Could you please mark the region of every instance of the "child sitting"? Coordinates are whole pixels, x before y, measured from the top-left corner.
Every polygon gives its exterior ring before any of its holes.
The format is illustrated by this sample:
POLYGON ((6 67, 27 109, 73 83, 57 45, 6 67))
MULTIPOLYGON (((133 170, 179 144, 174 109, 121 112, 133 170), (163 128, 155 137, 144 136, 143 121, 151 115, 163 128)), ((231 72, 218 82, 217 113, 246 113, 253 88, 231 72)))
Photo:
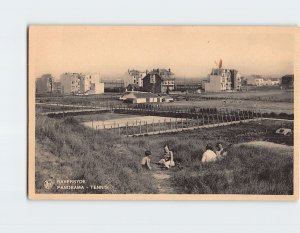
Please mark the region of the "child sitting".
POLYGON ((164 165, 165 168, 169 169, 171 167, 175 166, 174 158, 173 156, 173 152, 170 150, 169 149, 168 145, 165 145, 164 148, 164 158, 159 161, 159 163, 164 165))
POLYGON ((151 151, 147 150, 146 152, 145 150, 145 156, 142 158, 141 163, 142 167, 146 169, 150 170, 152 169, 150 163, 150 159, 151 151))

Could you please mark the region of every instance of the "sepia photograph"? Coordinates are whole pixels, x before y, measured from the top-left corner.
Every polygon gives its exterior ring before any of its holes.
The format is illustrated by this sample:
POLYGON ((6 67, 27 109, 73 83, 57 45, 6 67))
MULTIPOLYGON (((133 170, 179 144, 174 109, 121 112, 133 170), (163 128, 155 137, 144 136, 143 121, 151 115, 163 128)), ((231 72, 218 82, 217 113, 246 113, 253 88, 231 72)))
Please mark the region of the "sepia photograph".
POLYGON ((200 26, 33 26, 28 27, 28 195, 30 199, 83 200, 297 200, 299 195, 298 178, 299 160, 294 140, 297 135, 297 122, 298 110, 294 106, 297 86, 294 82, 295 71, 299 66, 297 35, 298 27, 200 26))

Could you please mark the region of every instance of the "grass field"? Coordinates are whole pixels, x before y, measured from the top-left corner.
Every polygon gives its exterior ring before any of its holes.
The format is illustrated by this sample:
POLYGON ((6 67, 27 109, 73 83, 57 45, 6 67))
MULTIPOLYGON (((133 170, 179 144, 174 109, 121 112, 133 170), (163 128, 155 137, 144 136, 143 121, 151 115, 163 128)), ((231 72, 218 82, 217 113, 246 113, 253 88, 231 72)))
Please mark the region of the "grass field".
MULTIPOLYGON (((292 114, 294 111, 294 92, 291 90, 257 90, 255 91, 242 92, 214 93, 188 94, 172 95, 175 99, 175 102, 169 103, 159 103, 160 105, 164 105, 182 107, 190 107, 215 108, 246 109, 244 108, 258 109, 264 112, 285 113, 292 114)), ((37 102, 42 103, 54 103, 72 105, 74 109, 79 109, 83 106, 96 106, 100 107, 117 106, 123 103, 118 99, 121 94, 101 94, 103 95, 85 96, 75 96, 53 97, 42 97, 37 99, 37 102)), ((62 107, 49 106, 43 106, 44 111, 53 109, 58 110, 62 107)), ((66 107, 66 109, 70 109, 70 107, 66 107)))
POLYGON ((212 108, 217 108, 240 109, 257 109, 268 113, 272 112, 277 113, 284 113, 293 114, 294 112, 294 104, 290 102, 274 102, 264 101, 244 100, 240 100, 232 99, 226 100, 226 104, 222 99, 212 99, 208 100, 204 100, 184 101, 176 101, 172 103, 162 103, 163 105, 172 106, 185 107, 189 107, 212 108))
POLYGON ((224 92, 206 93, 204 92, 200 94, 191 94, 183 95, 187 97, 191 100, 191 101, 199 99, 228 99, 247 100, 258 101, 279 102, 294 102, 294 91, 292 90, 284 90, 276 89, 278 90, 271 89, 269 90, 264 88, 260 88, 258 89, 249 91, 235 92, 224 92))
MULTIPOLYGON (((180 193, 231 193, 264 194, 291 194, 293 190, 293 147, 287 147, 288 149, 281 150, 242 143, 254 141, 266 141, 284 144, 293 145, 293 136, 278 136, 274 131, 281 126, 281 122, 271 121, 244 123, 232 126, 219 127, 172 134, 168 134, 143 137, 124 138, 109 132, 96 131, 82 126, 75 118, 55 119, 38 116, 36 122, 36 186, 37 192, 44 193, 43 181, 51 177, 59 179, 85 179, 87 183, 108 186, 108 190, 80 191, 95 193, 159 193, 155 178, 151 173, 142 170, 139 163, 146 149, 150 149, 152 153, 152 162, 157 162, 162 157, 164 144, 169 144, 174 153, 175 160, 180 162, 183 168, 182 170, 175 168, 170 170, 170 185, 180 193), (229 154, 224 160, 208 165, 202 165, 200 161, 205 145, 209 142, 214 144, 220 141, 229 148, 229 154)), ((293 127, 292 123, 286 123, 286 127, 293 127)), ((60 192, 53 189, 48 192, 60 192)))

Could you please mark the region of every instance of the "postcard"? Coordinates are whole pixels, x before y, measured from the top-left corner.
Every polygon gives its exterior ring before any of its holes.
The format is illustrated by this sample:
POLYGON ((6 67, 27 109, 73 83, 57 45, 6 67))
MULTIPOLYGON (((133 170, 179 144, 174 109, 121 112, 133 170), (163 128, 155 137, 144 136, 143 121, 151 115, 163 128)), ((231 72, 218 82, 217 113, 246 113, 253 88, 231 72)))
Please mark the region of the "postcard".
POLYGON ((299 200, 299 146, 295 142, 299 137, 299 106, 293 104, 299 102, 298 77, 300 72, 299 55, 300 36, 298 27, 226 26, 65 26, 33 25, 28 27, 28 198, 34 200, 280 200, 299 200))

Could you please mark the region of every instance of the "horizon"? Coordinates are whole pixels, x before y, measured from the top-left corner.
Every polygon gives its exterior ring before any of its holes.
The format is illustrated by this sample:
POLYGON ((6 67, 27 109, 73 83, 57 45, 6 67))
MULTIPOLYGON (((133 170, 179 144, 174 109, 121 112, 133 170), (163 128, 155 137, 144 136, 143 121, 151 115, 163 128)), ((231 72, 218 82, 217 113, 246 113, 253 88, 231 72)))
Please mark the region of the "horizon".
POLYGON ((77 27, 73 26, 58 27, 54 26, 35 26, 30 28, 30 40, 31 44, 30 55, 35 57, 34 70, 35 79, 46 73, 52 74, 57 80, 62 73, 100 73, 100 79, 128 79, 128 69, 134 69, 142 71, 160 68, 170 68, 177 78, 196 79, 203 79, 216 67, 215 63, 222 59, 224 68, 235 69, 243 76, 257 75, 275 77, 279 78, 284 75, 294 73, 294 34, 292 28, 252 27, 207 27, 185 26, 98 26, 77 27), (39 28, 39 34, 35 33, 35 28, 39 28))

